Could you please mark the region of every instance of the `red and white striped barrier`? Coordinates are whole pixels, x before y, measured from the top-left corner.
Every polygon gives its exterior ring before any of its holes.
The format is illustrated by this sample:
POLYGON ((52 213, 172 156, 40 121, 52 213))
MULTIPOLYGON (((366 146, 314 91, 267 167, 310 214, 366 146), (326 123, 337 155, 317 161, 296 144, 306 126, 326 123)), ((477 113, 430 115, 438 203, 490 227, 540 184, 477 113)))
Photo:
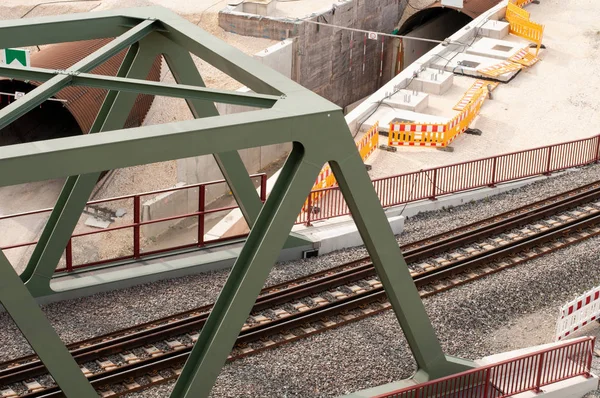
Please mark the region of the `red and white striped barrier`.
POLYGON ((423 132, 444 133, 446 130, 446 124, 425 124, 403 123, 393 124, 393 130, 399 132, 423 132))
POLYGON ((589 323, 600 318, 600 286, 587 292, 576 299, 566 304, 561 310, 560 318, 558 319, 555 338, 558 341, 568 336, 572 333, 578 330, 589 323))

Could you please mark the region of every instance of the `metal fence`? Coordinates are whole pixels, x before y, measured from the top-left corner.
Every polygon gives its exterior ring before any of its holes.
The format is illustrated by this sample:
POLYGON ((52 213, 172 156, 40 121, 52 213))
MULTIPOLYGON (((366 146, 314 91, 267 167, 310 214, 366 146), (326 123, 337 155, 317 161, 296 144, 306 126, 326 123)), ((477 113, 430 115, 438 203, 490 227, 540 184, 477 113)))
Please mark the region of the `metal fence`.
MULTIPOLYGON (((56 272, 72 271, 80 268, 112 262, 133 259, 174 250, 205 246, 206 244, 245 237, 246 234, 237 235, 209 240, 205 238, 207 217, 216 213, 227 213, 239 207, 236 205, 220 207, 206 203, 206 191, 214 186, 226 184, 225 180, 209 182, 118 197, 91 201, 86 204, 88 208, 124 209, 131 217, 124 222, 115 222, 115 226, 91 231, 79 224, 68 243, 56 272), (190 202, 180 214, 142 221, 142 209, 144 201, 162 194, 184 192, 190 202), (152 236, 143 229, 154 224, 179 222, 185 220, 197 222, 196 226, 188 227, 186 242, 179 241, 175 244, 157 245, 152 236), (101 236, 107 239, 101 244, 113 246, 113 250, 99 256, 91 256, 87 248, 98 243, 97 239, 101 236), (195 211, 186 211, 191 207, 195 211), (108 242, 112 237, 114 242, 108 242)), ((0 216, 0 221, 14 221, 21 223, 29 218, 43 214, 49 215, 52 208, 2 216, 0 216)), ((252 180, 259 180, 261 201, 266 201, 267 174, 251 175, 252 180)), ((17 249, 27 249, 33 247, 37 241, 4 245, 1 249, 6 252, 17 249)))
MULTIPOLYGON (((206 202, 206 190, 217 184, 227 184, 224 180, 88 202, 88 206, 102 206, 127 209, 128 216, 109 228, 92 231, 79 224, 68 244, 56 272, 69 271, 84 267, 122 260, 135 259, 150 255, 178 249, 201 247, 207 244, 240 238, 246 235, 238 235, 206 240, 206 219, 236 209, 237 205, 219 207, 206 202), (189 203, 188 210, 161 218, 144 221, 142 216, 143 204, 146 199, 161 194, 187 192, 189 203), (182 222, 197 222, 197 226, 187 226, 187 234, 178 236, 176 240, 170 241, 161 237, 156 241, 152 240, 151 226, 163 223, 169 227, 182 222), (90 256, 90 247, 96 248, 110 246, 112 250, 106 250, 95 256, 90 256), (108 237, 119 243, 114 245, 105 244, 108 237)), ((599 161, 600 136, 455 164, 372 180, 374 187, 384 208, 488 186, 592 163, 599 161)), ((311 222, 351 214, 338 186, 312 191, 307 200, 307 210, 298 216, 296 223, 310 225, 311 222)), ((52 209, 44 209, 0 217, 0 228, 34 228, 45 223, 52 209)), ((37 242, 0 242, 0 248, 7 254, 13 251, 15 257, 24 258, 37 242)), ((266 200, 266 174, 252 175, 252 179, 260 179, 261 200, 266 200)))
MULTIPOLYGON (((483 187, 492 187, 499 183, 508 182, 588 164, 599 161, 600 135, 594 137, 553 145, 470 161, 397 175, 373 180, 373 184, 384 208, 426 199, 434 199, 440 196, 483 187)), ((309 207, 313 211, 300 214, 296 223, 310 225, 312 222, 350 214, 349 210, 338 186, 312 191, 308 199, 309 207)))
POLYGON ((591 377, 590 372, 595 341, 595 337, 584 337, 561 345, 461 373, 377 396, 373 398, 452 398, 460 396, 462 398, 500 398, 513 396, 524 392, 531 391, 539 392, 541 387, 578 376, 591 377))

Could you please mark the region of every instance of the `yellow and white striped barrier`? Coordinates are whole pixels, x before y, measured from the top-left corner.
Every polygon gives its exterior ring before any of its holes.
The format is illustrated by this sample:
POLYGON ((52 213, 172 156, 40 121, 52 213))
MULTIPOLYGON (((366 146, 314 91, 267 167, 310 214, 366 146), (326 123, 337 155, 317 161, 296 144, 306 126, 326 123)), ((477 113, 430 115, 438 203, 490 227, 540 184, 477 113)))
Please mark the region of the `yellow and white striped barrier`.
POLYGON ((510 2, 507 5, 505 18, 509 23, 509 33, 522 37, 533 42, 537 45, 536 56, 538 55, 542 42, 544 26, 530 20, 530 14, 526 11, 514 4, 510 2))
POLYGON ((528 47, 525 47, 512 56, 509 60, 513 62, 518 63, 525 66, 530 67, 539 61, 538 57, 530 53, 528 47))
POLYGON ((465 93, 461 99, 453 108, 454 110, 458 111, 462 111, 473 99, 476 94, 482 87, 486 87, 489 91, 493 91, 499 84, 499 82, 495 82, 478 79, 473 84, 465 93))
POLYGON ((510 72, 513 72, 522 69, 523 66, 520 64, 508 61, 503 61, 499 63, 486 68, 478 69, 477 72, 487 76, 494 77, 494 78, 510 72))

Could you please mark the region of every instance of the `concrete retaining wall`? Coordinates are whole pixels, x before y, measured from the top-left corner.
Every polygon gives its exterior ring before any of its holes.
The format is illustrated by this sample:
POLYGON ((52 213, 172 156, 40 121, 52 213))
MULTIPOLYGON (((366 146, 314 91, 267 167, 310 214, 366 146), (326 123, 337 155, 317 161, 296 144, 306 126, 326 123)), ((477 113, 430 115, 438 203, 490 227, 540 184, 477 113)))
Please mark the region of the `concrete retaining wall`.
MULTIPOLYGON (((166 193, 144 204, 142 220, 145 221, 197 211, 198 203, 198 189, 166 193)), ((177 173, 180 186, 224 179, 212 155, 177 160, 177 173)), ((249 173, 252 174, 264 169, 274 162, 286 156, 291 149, 291 143, 283 143, 274 145, 245 149, 238 151, 249 173)), ((293 56, 294 40, 285 40, 254 55, 255 59, 290 78, 293 70, 293 56)), ((144 236, 149 237, 159 236, 179 221, 174 221, 148 225, 143 228, 144 236)), ((230 189, 226 183, 206 187, 206 204, 229 193, 230 189)), ((216 103, 220 115, 253 111, 257 108, 228 104, 216 103)), ((236 91, 245 92, 252 91, 246 87, 242 87, 236 91)))
MULTIPOLYGON (((182 190, 160 194, 154 198, 142 203, 141 217, 142 221, 147 221, 195 212, 198 208, 197 196, 198 194, 198 189, 182 190)), ((141 226, 141 235, 146 238, 158 236, 180 221, 180 219, 141 226)), ((186 185, 183 183, 178 183, 175 187, 180 187, 186 185)))
MULTIPOLYGON (((225 30, 239 34, 278 40, 289 37, 295 37, 296 43, 294 58, 294 67, 291 77, 305 87, 342 107, 349 105, 369 95, 391 78, 393 66, 393 40, 389 37, 384 39, 384 62, 383 73, 380 77, 381 37, 377 40, 366 40, 366 56, 362 55, 364 34, 300 21, 296 19, 289 19, 259 16, 235 11, 235 7, 231 6, 219 12, 219 25, 225 30)), ((351 0, 337 3, 330 9, 311 16, 311 20, 334 25, 391 33, 402 15, 406 3, 393 0, 381 0, 377 2, 368 2, 351 0)))

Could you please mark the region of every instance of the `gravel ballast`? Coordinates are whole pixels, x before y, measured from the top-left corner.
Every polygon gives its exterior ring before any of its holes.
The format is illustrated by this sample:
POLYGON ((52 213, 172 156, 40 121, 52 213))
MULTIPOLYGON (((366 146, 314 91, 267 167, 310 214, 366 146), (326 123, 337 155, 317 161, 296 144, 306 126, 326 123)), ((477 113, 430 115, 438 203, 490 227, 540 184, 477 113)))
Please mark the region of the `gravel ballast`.
MULTIPOLYGON (((448 354, 472 359, 498 352, 551 341, 559 306, 583 291, 600 283, 598 243, 600 239, 595 238, 574 246, 424 300, 428 312, 444 348, 448 354)), ((213 390, 214 397, 285 396, 317 397, 334 396, 408 377, 414 371, 414 364, 404 338, 392 312, 383 314, 267 352, 240 360, 225 366, 213 390)), ((175 279, 48 305, 42 308, 63 340, 68 343, 137 324, 214 301, 227 276, 226 270, 211 273, 175 279)), ((407 220, 405 232, 398 237, 400 242, 406 243, 499 213, 596 180, 600 166, 593 165, 576 172, 567 173, 479 202, 420 215, 407 220)), ((326 268, 366 255, 364 248, 357 248, 305 260, 278 264, 271 273, 267 284, 277 283, 326 268)), ((0 361, 29 353, 29 347, 7 315, 0 313, 0 339, 3 343, 0 352, 0 361)), ((131 395, 138 397, 167 397, 171 383, 131 395)))

